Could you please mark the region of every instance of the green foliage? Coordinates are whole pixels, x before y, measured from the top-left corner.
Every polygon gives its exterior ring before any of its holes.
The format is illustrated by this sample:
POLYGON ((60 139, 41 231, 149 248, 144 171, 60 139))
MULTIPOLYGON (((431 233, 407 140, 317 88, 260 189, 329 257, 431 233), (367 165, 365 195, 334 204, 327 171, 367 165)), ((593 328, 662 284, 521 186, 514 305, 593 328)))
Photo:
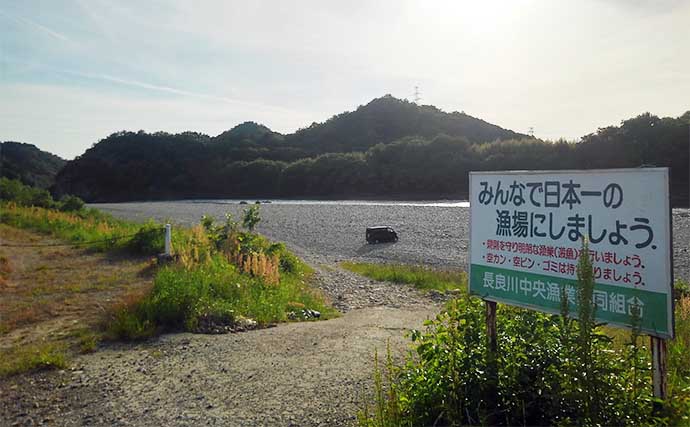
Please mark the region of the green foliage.
POLYGON ((203 228, 207 236, 214 244, 219 249, 225 241, 227 241, 232 236, 239 234, 239 224, 234 219, 231 213, 227 213, 225 216, 225 224, 216 225, 213 217, 206 215, 202 216, 200 224, 203 228))
POLYGON ((633 328, 629 340, 622 347, 615 344, 594 321, 595 307, 592 300, 593 280, 587 245, 584 243, 578 267, 578 321, 568 317, 567 307, 560 316, 501 305, 497 311, 497 354, 490 351, 486 333, 485 304, 477 298, 466 295, 450 302, 436 318, 426 323, 426 332, 413 331, 414 350, 403 366, 386 366, 390 380, 383 383, 377 361, 375 377, 375 412, 366 405, 359 415, 360 426, 417 425, 459 426, 466 425, 688 425, 690 421, 690 371, 686 357, 690 349, 690 299, 684 297, 676 306, 677 338, 669 343, 669 398, 658 412, 653 409, 649 351, 640 341, 639 328, 633 328))
POLYGON ((284 244, 276 253, 279 257, 280 271, 291 274, 301 274, 309 273, 312 271, 310 267, 305 264, 296 256, 285 248, 284 244))
POLYGON ((467 276, 465 272, 459 271, 451 271, 435 270, 422 266, 415 266, 395 264, 380 264, 364 263, 342 262, 341 266, 346 269, 373 279, 379 281, 387 281, 391 282, 412 284, 417 288, 427 290, 433 289, 438 291, 442 291, 458 289, 465 290, 467 287, 467 276))
POLYGON ((55 208, 68 212, 77 212, 84 209, 84 202, 76 196, 66 195, 61 198, 59 202, 54 201, 51 195, 47 190, 26 185, 18 180, 4 178, 0 178, 0 201, 13 202, 23 206, 32 206, 50 209, 55 208))
POLYGON ((256 205, 251 206, 244 211, 243 218, 243 222, 242 220, 243 225, 249 232, 253 232, 254 228, 260 221, 260 206, 255 204, 256 205))
POLYGON ((34 145, 15 142, 0 142, 0 177, 4 177, 10 179, 15 179, 26 185, 32 186, 43 189, 47 189, 54 183, 54 179, 59 170, 63 167, 66 161, 52 154, 39 149, 34 145))
POLYGON ((690 283, 681 280, 677 280, 674 284, 674 300, 679 300, 685 297, 690 297, 690 283))
POLYGON ((366 402, 363 409, 357 413, 357 418, 360 425, 375 427, 397 427, 411 424, 403 418, 400 409, 397 398, 397 388, 394 383, 396 374, 399 370, 393 363, 391 355, 390 342, 388 342, 386 349, 386 359, 383 369, 376 349, 374 359, 374 384, 375 404, 372 409, 366 402))
POLYGON ((14 347, 0 351, 0 378, 31 371, 56 368, 63 368, 67 367, 67 360, 64 348, 54 343, 41 343, 25 346, 14 347))
POLYGON ((50 194, 47 190, 31 187, 23 184, 18 180, 4 178, 0 178, 0 201, 11 201, 26 206, 33 206, 47 208, 52 208, 55 204, 50 194))
POLYGON ((104 337, 111 340, 134 341, 138 341, 147 339, 153 336, 157 333, 156 327, 137 310, 134 313, 130 307, 123 307, 111 313, 104 323, 105 330, 104 337))
POLYGON ((146 255, 160 254, 164 251, 165 241, 165 230, 162 225, 150 219, 147 223, 142 224, 133 236, 126 242, 126 249, 132 253, 146 255))
POLYGON ((60 199, 59 206, 60 210, 69 212, 80 211, 84 208, 84 202, 79 198, 75 196, 69 195, 65 195, 60 199))
MULTIPOLYGON (((489 367, 490 359, 487 341, 483 302, 473 297, 463 296, 449 303, 445 311, 427 324, 427 332, 414 332, 415 353, 400 370, 391 386, 395 391, 397 410, 402 416, 402 424, 419 425, 481 425, 493 420, 493 425, 547 425, 560 424, 597 425, 638 425, 651 420, 650 391, 649 381, 639 375, 635 390, 635 399, 631 399, 632 386, 629 382, 629 361, 623 352, 614 352, 608 340, 592 340, 590 365, 585 368, 579 356, 573 357, 573 347, 580 333, 578 323, 572 324, 572 331, 566 332, 559 317, 521 309, 500 306, 498 310, 498 353, 497 357, 498 379, 494 396, 490 388, 489 367), (597 377, 588 383, 583 381, 585 371, 597 377)), ((385 421, 371 416, 363 425, 387 425, 385 421)))
POLYGON ((157 273, 152 291, 139 302, 117 309, 107 323, 107 336, 114 339, 132 340, 143 339, 158 333, 169 331, 196 331, 201 320, 212 320, 215 324, 232 326, 238 317, 255 319, 260 325, 289 320, 287 314, 295 303, 312 310, 321 312, 324 318, 335 315, 335 311, 327 305, 321 296, 310 288, 303 274, 285 274, 278 285, 268 284, 258 278, 241 273, 222 256, 217 255, 209 262, 191 269, 180 266, 171 266, 162 269, 157 273))

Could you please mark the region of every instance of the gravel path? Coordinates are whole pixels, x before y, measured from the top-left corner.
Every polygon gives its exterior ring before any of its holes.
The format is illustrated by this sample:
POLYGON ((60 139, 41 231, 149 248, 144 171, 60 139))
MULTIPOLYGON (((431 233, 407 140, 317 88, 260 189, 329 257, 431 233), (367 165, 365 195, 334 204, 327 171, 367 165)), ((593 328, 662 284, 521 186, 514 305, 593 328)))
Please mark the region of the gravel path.
POLYGON ((190 426, 199 425, 240 426, 271 425, 330 426, 353 425, 357 409, 372 392, 373 357, 375 349, 383 355, 388 340, 397 360, 409 343, 403 333, 411 328, 421 328, 423 320, 436 314, 437 307, 419 305, 402 309, 382 307, 353 310, 339 318, 327 321, 284 324, 271 328, 243 333, 220 335, 170 334, 150 343, 106 347, 94 354, 78 357, 71 370, 42 373, 0 381, 0 425, 33 425, 40 424, 74 426, 85 425, 190 426))
MULTIPOLYGON (((328 202, 324 204, 315 203, 301 204, 274 203, 261 205, 262 220, 258 227, 260 232, 272 239, 287 242, 290 247, 312 264, 330 264, 343 260, 351 260, 421 264, 447 267, 466 268, 469 211, 467 207, 437 205, 423 206, 400 203, 362 204, 328 202), (396 244, 380 245, 367 245, 364 239, 364 228, 370 225, 392 225, 397 231, 401 239, 396 244)), ((245 207, 235 202, 206 201, 202 202, 187 201, 183 202, 148 202, 92 205, 98 208, 124 218, 144 220, 152 218, 186 224, 197 223, 203 214, 208 214, 221 219, 228 211, 238 218, 245 207)), ((690 209, 673 209, 674 277, 690 281, 690 209)))
POLYGON ((450 294, 442 294, 434 291, 423 293, 409 285, 384 282, 377 282, 342 269, 327 265, 317 266, 316 286, 323 290, 326 295, 332 302, 334 307, 342 312, 369 307, 384 306, 392 308, 415 308, 427 306, 431 304, 443 302, 450 294))

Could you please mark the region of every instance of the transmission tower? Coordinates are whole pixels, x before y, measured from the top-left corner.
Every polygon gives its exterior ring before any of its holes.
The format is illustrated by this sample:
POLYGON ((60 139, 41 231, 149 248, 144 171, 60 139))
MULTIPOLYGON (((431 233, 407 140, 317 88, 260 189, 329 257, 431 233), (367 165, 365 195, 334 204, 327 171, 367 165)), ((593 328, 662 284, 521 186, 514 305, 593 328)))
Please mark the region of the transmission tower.
POLYGON ((534 127, 529 127, 528 129, 528 133, 530 137, 534 138, 534 127))
POLYGON ((416 104, 418 104, 421 99, 421 98, 418 86, 414 86, 413 101, 416 104))

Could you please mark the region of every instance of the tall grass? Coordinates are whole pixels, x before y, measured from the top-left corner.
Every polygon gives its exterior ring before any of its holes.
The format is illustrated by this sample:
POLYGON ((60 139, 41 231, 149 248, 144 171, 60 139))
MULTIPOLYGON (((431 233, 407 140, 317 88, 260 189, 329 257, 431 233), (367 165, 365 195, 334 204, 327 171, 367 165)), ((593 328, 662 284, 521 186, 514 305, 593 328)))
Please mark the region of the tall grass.
POLYGON ((419 289, 443 291, 458 289, 466 290, 467 284, 467 277, 465 272, 454 270, 435 270, 427 267, 397 264, 383 264, 342 262, 341 266, 346 269, 361 275, 380 281, 410 284, 419 289))
POLYGON ((0 222, 14 227, 32 230, 77 244, 89 243, 87 247, 100 251, 105 251, 123 249, 148 254, 152 254, 162 251, 163 245, 163 226, 152 222, 144 224, 139 224, 116 219, 109 215, 94 209, 84 209, 73 212, 64 212, 46 208, 22 206, 12 202, 0 203, 0 222))
POLYGON ((322 296, 308 285, 309 276, 302 273, 284 273, 279 283, 274 284, 242 272, 224 257, 217 254, 206 262, 191 268, 180 265, 174 265, 161 269, 156 276, 152 290, 147 294, 122 305, 112 312, 107 322, 108 337, 131 340, 142 339, 161 332, 182 330, 197 331, 201 322, 210 321, 218 325, 233 325, 239 318, 249 318, 258 322, 259 326, 288 320, 289 312, 296 306, 319 311, 324 319, 336 314, 322 296))

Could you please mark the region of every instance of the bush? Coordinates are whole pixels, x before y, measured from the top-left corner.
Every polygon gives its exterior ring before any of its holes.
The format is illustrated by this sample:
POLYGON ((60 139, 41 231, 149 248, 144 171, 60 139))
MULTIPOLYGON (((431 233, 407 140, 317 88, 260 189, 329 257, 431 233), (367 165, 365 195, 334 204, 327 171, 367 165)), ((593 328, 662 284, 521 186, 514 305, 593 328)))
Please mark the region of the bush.
POLYGON ((255 204, 244 211, 243 220, 243 226, 252 233, 255 227, 260 221, 260 206, 255 204))
POLYGON ((383 421, 375 416, 363 417, 361 425, 376 425, 540 425, 569 424, 635 425, 651 421, 651 386, 646 378, 638 372, 637 384, 631 381, 631 361, 628 353, 614 351, 609 340, 592 341, 592 355, 590 367, 583 367, 572 345, 580 331, 577 324, 566 325, 560 317, 500 305, 497 315, 499 352, 494 363, 487 345, 484 303, 475 297, 464 296, 448 303, 445 311, 428 323, 426 332, 413 332, 412 339, 415 344, 415 354, 399 369, 389 393, 397 397, 395 402, 385 402, 386 406, 397 405, 385 414, 383 421), (594 374, 593 383, 584 383, 584 372, 594 374), (390 414, 400 414, 393 423, 390 414), (497 371, 492 382, 492 365, 497 371), (631 399, 634 390, 637 398, 631 399))
POLYGON ((69 212, 80 211, 84 208, 85 204, 84 204, 83 200, 78 197, 70 195, 66 195, 61 198, 59 204, 59 210, 69 212))
POLYGON ((690 284, 681 280, 677 280, 674 285, 674 300, 678 301, 684 298, 690 297, 690 284))
POLYGON ((53 208, 55 203, 49 192, 46 190, 25 185, 19 181, 5 178, 0 178, 0 200, 11 201, 24 206, 33 206, 45 208, 53 208))
POLYGON ((162 225, 152 221, 150 221, 141 226, 134 236, 128 241, 127 248, 134 253, 145 255, 153 255, 162 253, 164 251, 165 241, 165 230, 162 225))
POLYGON ((113 312, 107 322, 105 337, 112 340, 135 341, 145 340, 155 335, 157 331, 154 325, 149 321, 138 314, 125 309, 120 309, 113 312))

